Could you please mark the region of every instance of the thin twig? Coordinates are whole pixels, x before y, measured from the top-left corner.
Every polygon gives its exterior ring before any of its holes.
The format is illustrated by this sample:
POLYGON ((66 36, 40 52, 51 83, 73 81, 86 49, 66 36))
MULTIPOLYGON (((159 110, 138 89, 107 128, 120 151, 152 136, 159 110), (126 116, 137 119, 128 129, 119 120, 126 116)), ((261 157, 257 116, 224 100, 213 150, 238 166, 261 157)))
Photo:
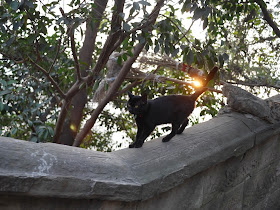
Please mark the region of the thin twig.
POLYGON ((74 29, 73 27, 70 31, 71 47, 72 52, 75 63, 76 72, 77 76, 77 80, 80 81, 81 81, 81 76, 80 67, 76 51, 75 44, 74 33, 74 29))
POLYGON ((49 75, 50 74, 57 59, 60 52, 61 42, 61 37, 58 42, 58 45, 56 54, 52 64, 51 65, 48 71, 49 75))
POLYGON ((34 66, 44 74, 49 80, 54 87, 58 92, 61 97, 61 98, 65 98, 65 95, 58 85, 50 75, 47 70, 46 70, 42 67, 36 63, 29 57, 28 56, 29 60, 33 66, 34 66))
POLYGON ((177 45, 179 42, 180 41, 185 37, 188 42, 190 42, 190 41, 186 36, 189 32, 195 21, 196 20, 192 20, 192 22, 188 29, 185 33, 182 34, 181 38, 179 38, 179 40, 173 45, 177 45))
POLYGON ((127 92, 132 88, 137 86, 138 85, 142 83, 142 80, 137 80, 128 85, 120 91, 115 94, 114 98, 115 98, 127 92))

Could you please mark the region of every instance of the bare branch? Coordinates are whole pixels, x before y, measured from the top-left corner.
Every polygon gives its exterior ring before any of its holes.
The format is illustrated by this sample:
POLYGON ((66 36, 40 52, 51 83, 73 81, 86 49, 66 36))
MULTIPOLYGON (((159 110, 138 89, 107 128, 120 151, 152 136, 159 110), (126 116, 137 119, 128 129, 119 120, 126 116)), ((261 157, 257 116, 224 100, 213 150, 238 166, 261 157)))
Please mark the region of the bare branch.
POLYGON ((50 74, 57 59, 60 52, 61 43, 61 39, 59 39, 58 44, 57 51, 54 59, 53 62, 50 67, 48 71, 49 75, 50 74))
POLYGON ((80 67, 76 51, 75 43, 74 34, 74 28, 72 27, 70 31, 71 47, 72 52, 75 64, 76 72, 77 80, 80 81, 81 81, 81 76, 80 67))
POLYGON ((267 22, 272 28, 276 35, 280 38, 280 31, 277 25, 273 20, 267 9, 266 3, 262 0, 255 0, 255 1, 260 7, 262 11, 264 18, 267 22))
POLYGON ((180 40, 182 40, 184 37, 190 44, 191 42, 186 35, 188 34, 191 28, 196 20, 192 20, 192 22, 190 26, 189 27, 186 32, 183 32, 181 29, 172 19, 165 15, 161 15, 163 16, 170 20, 179 31, 181 31, 182 35, 179 39, 174 45, 178 44, 180 40))
MULTIPOLYGON (((80 81, 82 80, 81 76, 80 67, 76 51, 75 42, 74 34, 74 30, 75 30, 73 25, 69 26, 68 24, 67 29, 68 27, 67 32, 68 33, 70 37, 71 47, 72 54, 74 59, 76 72, 77 80, 80 81)), ((68 18, 67 17, 63 9, 60 7, 59 9, 61 13, 64 18, 68 18)))
POLYGON ((34 66, 44 74, 48 79, 54 87, 58 92, 61 97, 61 98, 65 98, 66 95, 63 92, 60 88, 59 86, 50 75, 47 70, 46 70, 42 67, 36 63, 29 57, 29 60, 33 66, 34 66))
POLYGON ((115 98, 125 93, 131 89, 131 88, 135 87, 143 82, 141 81, 143 80, 137 80, 128 85, 123 89, 115 94, 114 98, 115 98))
MULTIPOLYGON (((137 71, 137 76, 127 77, 125 78, 128 79, 134 79, 138 81, 143 81, 143 82, 148 80, 153 81, 164 83, 167 81, 168 81, 182 85, 186 85, 191 86, 195 88, 193 81, 184 81, 172 78, 170 78, 163 76, 152 74, 148 74, 148 75, 143 72, 139 71, 137 71)), ((221 93, 221 91, 211 88, 209 88, 207 89, 213 92, 216 92, 221 93)))

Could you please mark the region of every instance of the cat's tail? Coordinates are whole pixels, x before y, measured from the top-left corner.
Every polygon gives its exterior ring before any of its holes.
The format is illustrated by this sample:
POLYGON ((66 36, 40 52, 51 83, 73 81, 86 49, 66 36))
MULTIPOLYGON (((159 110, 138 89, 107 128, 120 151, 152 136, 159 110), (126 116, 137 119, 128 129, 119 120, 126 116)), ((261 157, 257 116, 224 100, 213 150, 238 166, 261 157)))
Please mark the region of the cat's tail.
POLYGON ((194 101, 197 100, 198 97, 208 89, 206 86, 208 85, 209 81, 213 79, 215 75, 219 68, 216 66, 214 66, 208 75, 206 79, 203 84, 203 87, 198 90, 194 91, 196 92, 191 95, 191 96, 194 101))

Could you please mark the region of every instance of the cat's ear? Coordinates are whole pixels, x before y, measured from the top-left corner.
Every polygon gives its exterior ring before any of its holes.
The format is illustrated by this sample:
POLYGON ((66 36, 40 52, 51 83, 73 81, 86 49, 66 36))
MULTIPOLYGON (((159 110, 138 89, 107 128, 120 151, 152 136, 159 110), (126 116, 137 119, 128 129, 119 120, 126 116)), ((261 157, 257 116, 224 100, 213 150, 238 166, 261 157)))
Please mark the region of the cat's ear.
POLYGON ((141 100, 144 102, 148 101, 147 100, 147 94, 145 92, 143 95, 142 93, 141 100))
POLYGON ((131 98, 134 96, 131 92, 130 92, 128 91, 127 93, 130 99, 131 98))

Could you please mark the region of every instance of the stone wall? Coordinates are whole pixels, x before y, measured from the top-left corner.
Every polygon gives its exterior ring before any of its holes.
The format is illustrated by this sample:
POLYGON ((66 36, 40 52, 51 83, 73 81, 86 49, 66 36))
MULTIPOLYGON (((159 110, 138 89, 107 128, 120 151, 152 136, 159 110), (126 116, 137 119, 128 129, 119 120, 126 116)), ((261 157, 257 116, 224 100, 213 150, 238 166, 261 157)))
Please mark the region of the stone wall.
POLYGON ((242 114, 234 112, 227 112, 207 122, 186 129, 183 134, 175 136, 170 142, 162 143, 161 138, 145 143, 141 149, 125 149, 109 153, 104 153, 49 143, 39 144, 2 137, 0 137, 0 209, 96 209, 112 209, 116 210, 135 209, 167 209, 216 209, 280 209, 280 138, 280 122, 271 123, 249 114, 242 114))

